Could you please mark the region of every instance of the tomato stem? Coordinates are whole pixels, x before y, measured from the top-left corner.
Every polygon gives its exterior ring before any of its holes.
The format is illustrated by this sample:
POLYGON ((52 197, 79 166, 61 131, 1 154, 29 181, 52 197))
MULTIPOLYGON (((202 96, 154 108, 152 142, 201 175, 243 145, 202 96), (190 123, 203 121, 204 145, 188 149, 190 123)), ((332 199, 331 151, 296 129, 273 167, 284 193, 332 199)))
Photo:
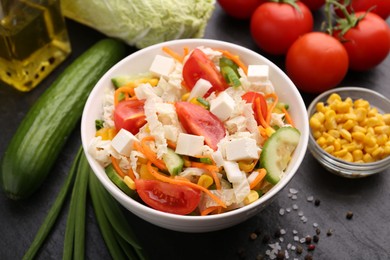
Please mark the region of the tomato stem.
POLYGON ((328 34, 332 35, 334 30, 339 30, 341 39, 350 29, 356 27, 361 20, 362 20, 371 9, 367 10, 367 11, 364 15, 360 15, 358 18, 353 11, 349 12, 346 7, 347 6, 348 6, 350 2, 349 0, 345 0, 342 4, 335 0, 326 0, 325 8, 325 12, 327 16, 328 22, 328 24, 326 30, 328 34), (341 17, 336 18, 336 25, 337 26, 333 27, 332 18, 332 5, 334 10, 336 8, 335 7, 340 10, 345 18, 339 18, 341 17))
POLYGON ((292 6, 300 13, 301 13, 301 9, 300 8, 297 4, 297 2, 296 4, 297 0, 270 0, 270 2, 272 2, 284 4, 288 4, 292 6))

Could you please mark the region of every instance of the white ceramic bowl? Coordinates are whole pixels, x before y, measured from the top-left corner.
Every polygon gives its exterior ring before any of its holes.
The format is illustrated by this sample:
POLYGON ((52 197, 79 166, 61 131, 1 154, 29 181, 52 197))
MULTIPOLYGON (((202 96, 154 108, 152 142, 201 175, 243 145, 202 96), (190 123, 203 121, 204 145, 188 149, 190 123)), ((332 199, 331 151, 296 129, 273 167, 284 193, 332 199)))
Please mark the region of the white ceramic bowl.
POLYGON ((87 152, 90 141, 95 134, 95 119, 100 118, 102 111, 102 100, 104 91, 111 83, 111 78, 115 75, 120 75, 132 73, 139 73, 147 71, 156 54, 166 55, 161 51, 164 45, 181 54, 183 47, 193 48, 201 46, 225 49, 238 55, 245 64, 264 64, 269 65, 269 76, 281 101, 290 104, 289 110, 297 128, 301 133, 301 139, 294 153, 283 178, 268 192, 255 202, 239 209, 216 215, 204 216, 183 216, 157 211, 138 202, 126 195, 109 180, 102 167, 87 153, 87 158, 91 167, 100 181, 113 197, 127 209, 144 220, 161 227, 176 231, 191 232, 205 232, 223 229, 244 221, 258 213, 271 202, 272 198, 286 186, 296 173, 305 155, 307 149, 309 130, 306 107, 298 90, 285 73, 269 60, 253 51, 237 45, 221 41, 201 39, 184 39, 171 41, 151 46, 133 53, 116 64, 100 79, 91 93, 85 105, 81 123, 81 135, 83 148, 87 152))

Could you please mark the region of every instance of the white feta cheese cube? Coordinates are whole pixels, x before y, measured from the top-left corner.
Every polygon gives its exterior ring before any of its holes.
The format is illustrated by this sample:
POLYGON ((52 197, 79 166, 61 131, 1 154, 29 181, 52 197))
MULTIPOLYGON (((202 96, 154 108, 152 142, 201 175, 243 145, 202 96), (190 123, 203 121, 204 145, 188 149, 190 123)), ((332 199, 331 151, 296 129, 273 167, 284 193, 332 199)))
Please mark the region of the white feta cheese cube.
POLYGON ((249 160, 258 159, 259 157, 259 148, 257 145, 256 140, 255 140, 251 138, 240 138, 238 139, 234 139, 226 143, 225 146, 226 159, 229 160, 233 161, 244 160, 249 160))
POLYGON ((233 111, 235 106, 235 102, 231 96, 225 92, 221 92, 216 98, 210 101, 210 112, 217 116, 221 121, 223 121, 229 118, 233 111))
POLYGON ((138 142, 138 139, 130 132, 122 128, 116 135, 112 140, 111 144, 114 149, 119 153, 122 155, 129 157, 131 152, 133 148, 133 144, 134 142, 138 142))
POLYGON ((229 182, 234 183, 238 183, 242 181, 245 177, 243 173, 239 168, 239 166, 237 162, 228 161, 224 161, 223 163, 223 167, 226 173, 226 176, 229 182))
POLYGON ((187 100, 189 101, 190 100, 195 97, 202 97, 211 89, 212 85, 210 82, 204 79, 200 78, 195 84, 191 91, 189 96, 187 100))
POLYGON ((174 70, 175 66, 175 62, 173 58, 168 57, 160 55, 156 55, 149 69, 150 72, 159 77, 161 76, 167 78, 172 71, 174 70))
POLYGON ((267 65, 249 65, 248 68, 247 79, 251 82, 267 81, 269 76, 269 66, 267 65))
POLYGON ((171 141, 176 142, 179 134, 179 129, 176 127, 172 125, 163 125, 164 131, 164 135, 166 139, 171 141))
POLYGON ((177 140, 177 143, 175 152, 182 155, 194 156, 199 155, 202 153, 202 149, 204 144, 204 137, 202 136, 198 136, 184 133, 180 133, 177 140))

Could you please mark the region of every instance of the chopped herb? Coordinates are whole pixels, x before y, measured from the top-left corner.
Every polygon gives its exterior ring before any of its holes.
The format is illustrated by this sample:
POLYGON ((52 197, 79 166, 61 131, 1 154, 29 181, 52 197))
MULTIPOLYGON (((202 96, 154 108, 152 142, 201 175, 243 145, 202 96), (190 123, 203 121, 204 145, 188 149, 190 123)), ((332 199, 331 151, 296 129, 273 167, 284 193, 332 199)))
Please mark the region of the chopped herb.
POLYGON ((96 130, 99 130, 103 128, 103 125, 104 121, 102 120, 95 120, 95 126, 96 130))

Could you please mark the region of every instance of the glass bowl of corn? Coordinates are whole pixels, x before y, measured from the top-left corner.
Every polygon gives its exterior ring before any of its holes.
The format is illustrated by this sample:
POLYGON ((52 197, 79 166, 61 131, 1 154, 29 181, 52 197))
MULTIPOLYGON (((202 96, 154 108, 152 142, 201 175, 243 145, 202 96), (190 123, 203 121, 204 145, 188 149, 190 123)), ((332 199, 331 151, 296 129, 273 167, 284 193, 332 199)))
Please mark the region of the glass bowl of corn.
POLYGON ((313 156, 329 171, 337 175, 349 178, 358 178, 367 176, 384 171, 390 167, 390 99, 381 94, 369 89, 358 87, 344 87, 333 89, 325 92, 316 97, 308 107, 308 111, 310 130, 309 143, 308 147, 313 156))

